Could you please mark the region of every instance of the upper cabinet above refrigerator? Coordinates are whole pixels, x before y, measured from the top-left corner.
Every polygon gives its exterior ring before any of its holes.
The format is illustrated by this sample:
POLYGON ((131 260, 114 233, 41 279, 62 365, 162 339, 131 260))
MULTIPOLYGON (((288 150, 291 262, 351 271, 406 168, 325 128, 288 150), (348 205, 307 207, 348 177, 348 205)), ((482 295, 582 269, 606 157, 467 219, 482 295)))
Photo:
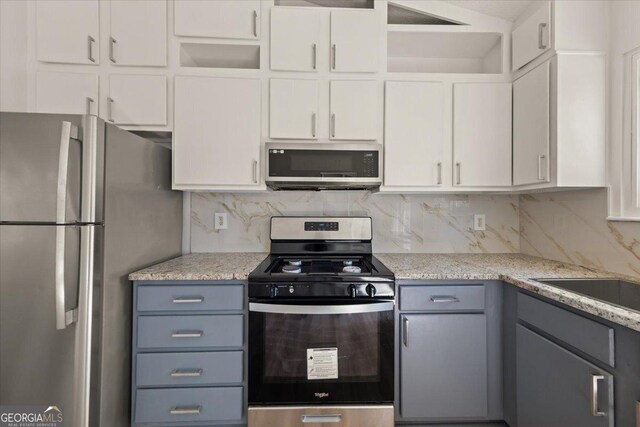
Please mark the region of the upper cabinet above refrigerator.
POLYGON ((191 0, 174 1, 174 28, 176 36, 203 37, 239 39, 252 39, 256 40, 260 38, 261 0, 219 0, 213 1, 191 0))

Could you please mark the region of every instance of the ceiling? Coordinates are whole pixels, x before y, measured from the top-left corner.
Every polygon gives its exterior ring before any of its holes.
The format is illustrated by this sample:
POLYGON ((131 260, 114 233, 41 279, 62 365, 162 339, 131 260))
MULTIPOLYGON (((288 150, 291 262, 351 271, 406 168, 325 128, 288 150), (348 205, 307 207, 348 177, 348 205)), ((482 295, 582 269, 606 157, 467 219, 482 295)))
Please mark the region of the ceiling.
POLYGON ((460 7, 472 10, 483 14, 500 18, 514 22, 520 14, 535 0, 443 0, 447 3, 460 7))

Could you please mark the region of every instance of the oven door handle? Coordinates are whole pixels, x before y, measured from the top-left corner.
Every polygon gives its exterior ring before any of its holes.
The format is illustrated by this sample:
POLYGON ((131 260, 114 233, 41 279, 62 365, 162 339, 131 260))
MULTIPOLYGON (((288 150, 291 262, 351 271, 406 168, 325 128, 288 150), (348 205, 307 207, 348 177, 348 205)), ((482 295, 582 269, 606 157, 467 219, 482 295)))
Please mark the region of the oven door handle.
POLYGON ((253 312, 280 314, 300 314, 323 315, 348 314, 371 313, 377 312, 390 311, 394 309, 394 301, 381 302, 361 304, 330 305, 297 305, 283 304, 261 303, 250 302, 248 311, 253 312))

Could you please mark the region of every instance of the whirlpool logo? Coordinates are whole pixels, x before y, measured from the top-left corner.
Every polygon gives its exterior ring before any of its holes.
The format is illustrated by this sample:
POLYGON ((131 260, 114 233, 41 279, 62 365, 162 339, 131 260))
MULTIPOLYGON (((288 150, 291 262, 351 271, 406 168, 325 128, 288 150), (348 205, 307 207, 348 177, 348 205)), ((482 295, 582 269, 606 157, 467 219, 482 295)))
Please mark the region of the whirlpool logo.
POLYGON ((49 406, 40 406, 33 405, 29 406, 0 406, 0 426, 5 427, 63 427, 64 418, 62 410, 57 406, 53 405, 49 406))
POLYGON ((324 398, 329 397, 329 393, 325 392, 318 392, 314 393, 315 397, 320 398, 324 398))

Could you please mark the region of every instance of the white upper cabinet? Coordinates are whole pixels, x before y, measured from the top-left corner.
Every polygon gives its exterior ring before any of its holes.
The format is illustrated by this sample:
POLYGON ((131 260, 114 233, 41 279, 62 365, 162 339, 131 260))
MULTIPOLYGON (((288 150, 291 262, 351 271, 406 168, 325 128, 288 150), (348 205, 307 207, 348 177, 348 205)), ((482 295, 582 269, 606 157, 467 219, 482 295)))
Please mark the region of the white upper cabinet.
POLYGON ((51 72, 38 72, 36 75, 36 104, 35 111, 39 113, 91 114, 98 115, 99 88, 99 80, 98 75, 85 73, 51 72))
POLYGON ((107 109, 106 119, 116 124, 127 125, 167 125, 167 83, 166 76, 160 75, 109 75, 109 94, 107 98, 107 109))
POLYGON ((514 185, 526 185, 549 181, 549 162, 550 110, 550 63, 547 61, 516 80, 513 85, 513 176, 514 185))
POLYGON ((167 3, 163 0, 111 0, 110 5, 111 16, 110 21, 109 54, 110 62, 115 65, 140 66, 167 66, 167 3))
POLYGON ((512 181, 512 88, 510 83, 470 83, 470 84, 454 84, 454 124, 453 128, 454 162, 454 185, 475 187, 510 186, 512 181))
POLYGON ((378 89, 376 81, 360 81, 351 80, 347 81, 330 81, 330 140, 377 140, 378 89))
POLYGON ((271 37, 270 66, 272 70, 293 71, 318 71, 318 59, 320 44, 320 14, 315 11, 302 8, 275 8, 271 8, 271 37))
POLYGON ((223 187, 255 187, 260 183, 259 167, 261 140, 260 136, 261 108, 261 84, 260 79, 175 76, 175 114, 173 156, 173 181, 175 189, 213 189, 223 187))
POLYGON ((379 15, 374 11, 333 10, 331 14, 331 71, 340 72, 378 72, 379 32, 379 15))
POLYGON ((36 2, 36 55, 38 60, 44 62, 79 64, 98 64, 100 59, 99 54, 100 50, 99 39, 99 2, 95 0, 78 1, 74 0, 41 0, 36 2))
POLYGON ((318 80, 270 79, 270 104, 269 117, 271 138, 306 139, 317 139, 318 121, 318 80))
POLYGON ((513 70, 517 70, 551 48, 551 3, 543 0, 538 10, 519 25, 512 33, 512 52, 513 70))
POLYGON ((174 18, 175 35, 180 36, 205 37, 239 39, 259 39, 260 31, 261 0, 217 0, 213 1, 193 0, 179 0, 174 2, 174 18))
POLYGON ((385 90, 385 138, 384 163, 385 167, 384 182, 385 186, 415 186, 424 187, 441 185, 443 181, 442 170, 443 162, 444 92, 443 83, 386 81, 385 90))

